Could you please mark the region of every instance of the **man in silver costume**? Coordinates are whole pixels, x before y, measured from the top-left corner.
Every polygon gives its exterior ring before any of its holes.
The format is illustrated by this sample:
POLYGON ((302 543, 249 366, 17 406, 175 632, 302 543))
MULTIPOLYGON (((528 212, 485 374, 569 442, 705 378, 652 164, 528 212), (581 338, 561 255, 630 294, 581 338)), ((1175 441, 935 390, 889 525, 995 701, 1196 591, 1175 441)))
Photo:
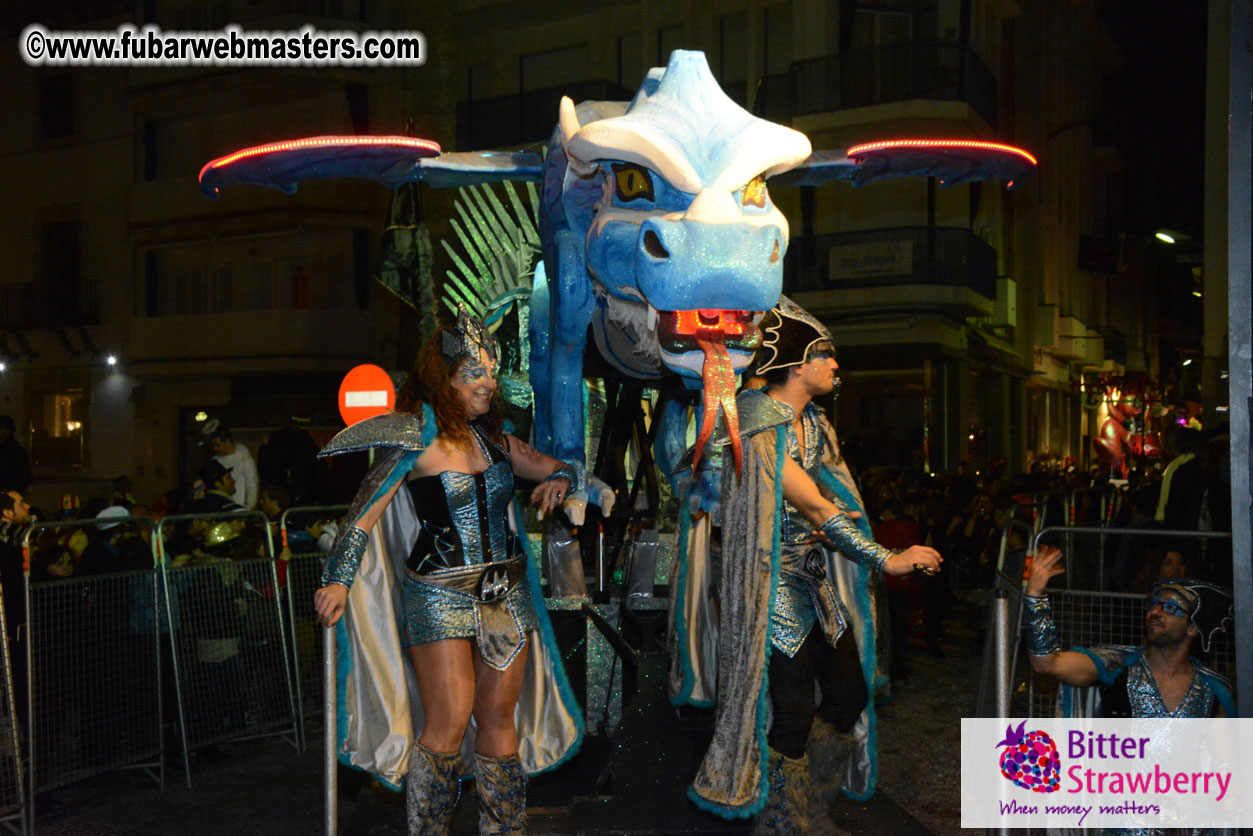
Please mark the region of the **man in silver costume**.
MULTIPOLYGON (((1056 677, 1063 685, 1075 687, 1096 686, 1098 699, 1095 715, 1114 718, 1197 718, 1235 716, 1234 700, 1227 680, 1188 654, 1194 642, 1199 641, 1203 652, 1208 652, 1216 635, 1233 626, 1233 598, 1226 589, 1195 579, 1165 579, 1159 582, 1145 601, 1145 643, 1138 647, 1111 645, 1062 651, 1046 590, 1049 579, 1064 572, 1061 550, 1044 546, 1034 555, 1024 598, 1027 620, 1027 651, 1033 670, 1056 677)), ((1108 830, 1103 832, 1133 836, 1158 836, 1169 833, 1204 834, 1212 831, 1204 829, 1171 830, 1143 828, 1108 830)))
POLYGON ((363 421, 341 432, 320 455, 371 449, 376 459, 352 504, 314 599, 322 624, 346 623, 340 634, 341 667, 351 672, 341 678, 340 759, 395 784, 405 775, 410 836, 443 836, 456 803, 463 764, 472 757, 480 804, 480 834, 524 833, 526 774, 552 768, 574 754, 582 735, 581 716, 556 650, 533 563, 527 556, 518 513, 512 506, 514 475, 539 483, 530 496, 541 517, 584 488, 577 469, 544 455, 505 431, 494 403, 496 344, 481 321, 462 310, 456 329, 442 329, 426 344, 393 412, 363 421), (425 720, 409 714, 419 707, 425 720))
MULTIPOLYGON (((815 714, 848 733, 868 707, 869 692, 850 617, 836 586, 862 598, 856 605, 866 614, 868 569, 902 576, 918 568, 937 572, 943 559, 932 549, 919 545, 897 554, 875 543, 861 514, 861 499, 839 452, 832 426, 811 399, 834 391, 837 366, 829 333, 817 320, 786 298, 761 321, 764 337, 755 372, 767 380, 765 391, 746 389, 737 398, 743 465, 738 471, 725 449, 731 441, 724 426, 714 440, 713 459, 722 461, 722 571, 717 703, 714 738, 688 794, 697 805, 730 819, 758 815, 757 831, 770 834, 810 833, 807 742, 815 714), (847 568, 857 569, 847 584, 832 579, 847 568), (814 700, 815 681, 822 691, 821 705, 814 700), (839 554, 858 565, 841 566, 839 554)), ((873 776, 867 776, 861 789, 873 793, 873 776)))

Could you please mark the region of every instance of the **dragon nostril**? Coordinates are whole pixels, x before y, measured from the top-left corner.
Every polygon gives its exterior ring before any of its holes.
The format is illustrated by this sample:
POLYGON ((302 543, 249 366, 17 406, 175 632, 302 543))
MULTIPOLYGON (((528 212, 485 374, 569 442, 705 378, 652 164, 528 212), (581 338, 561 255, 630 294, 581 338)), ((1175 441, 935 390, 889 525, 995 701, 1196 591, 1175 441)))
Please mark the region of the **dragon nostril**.
POLYGON ((644 232, 643 241, 645 251, 651 256, 658 259, 668 259, 670 254, 662 244, 659 237, 654 230, 649 229, 644 232))
POLYGON ((775 263, 779 261, 780 255, 780 251, 778 239, 776 237, 772 252, 769 259, 769 263, 775 263))

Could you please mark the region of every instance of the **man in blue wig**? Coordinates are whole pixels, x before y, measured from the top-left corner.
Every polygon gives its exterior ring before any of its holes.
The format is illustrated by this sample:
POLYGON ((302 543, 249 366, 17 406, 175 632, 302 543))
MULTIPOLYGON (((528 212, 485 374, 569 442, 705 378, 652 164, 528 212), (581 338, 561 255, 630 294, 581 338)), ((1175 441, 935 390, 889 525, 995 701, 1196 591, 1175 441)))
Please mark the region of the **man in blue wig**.
MULTIPOLYGON (((722 555, 715 734, 688 795, 701 807, 729 818, 758 815, 758 833, 808 834, 810 784, 806 747, 815 715, 847 734, 863 721, 863 748, 844 789, 865 798, 873 792, 873 725, 868 684, 874 677, 873 620, 866 587, 871 570, 904 576, 917 568, 937 572, 942 557, 923 545, 897 554, 875 543, 861 514, 862 503, 826 417, 811 400, 834 390, 837 366, 829 332, 814 318, 785 297, 761 322, 764 340, 757 356, 756 373, 767 380, 765 390, 746 389, 737 396, 743 462, 740 470, 721 451, 732 442, 724 426, 716 437, 708 465, 721 462, 722 555), (863 660, 856 633, 869 645, 863 660), (815 681, 823 697, 815 700, 815 681)), ((679 604, 675 615, 682 620, 684 607, 679 604)), ((692 670, 687 659, 679 667, 692 670)))

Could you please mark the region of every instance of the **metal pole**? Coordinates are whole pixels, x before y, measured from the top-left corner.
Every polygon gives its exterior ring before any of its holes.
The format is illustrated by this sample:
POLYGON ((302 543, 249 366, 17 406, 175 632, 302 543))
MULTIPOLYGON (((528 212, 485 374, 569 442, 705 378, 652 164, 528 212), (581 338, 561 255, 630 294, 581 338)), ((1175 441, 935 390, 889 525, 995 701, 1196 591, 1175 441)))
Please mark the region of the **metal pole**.
POLYGON ((9 742, 12 747, 19 802, 21 806, 19 811, 22 834, 33 833, 33 821, 28 826, 28 821, 33 809, 27 811, 25 802, 26 798, 20 745, 19 724, 16 709, 13 673, 7 629, 7 615, 4 609, 2 596, 0 596, 0 626, 6 630, 2 644, 4 682, 11 721, 8 726, 12 736, 9 742))
POLYGON ((165 521, 173 518, 168 516, 157 523, 154 535, 158 557, 158 569, 161 579, 161 587, 170 643, 171 665, 171 673, 173 677, 178 714, 178 722, 180 745, 182 751, 185 779, 188 789, 192 788, 188 743, 186 713, 180 671, 177 630, 180 625, 175 624, 173 609, 173 600, 171 595, 165 554, 162 528, 165 521))
POLYGON ((607 568, 605 560, 604 531, 603 524, 598 523, 596 545, 596 591, 598 596, 603 598, 608 596, 607 568))
POLYGON ((18 629, 25 631, 22 639, 26 645, 25 673, 26 677, 27 711, 27 761, 29 780, 27 788, 28 802, 26 824, 31 834, 35 834, 36 759, 35 712, 33 680, 34 660, 32 633, 30 627, 32 622, 31 613, 32 600, 30 570, 30 551, 29 542, 32 527, 28 527, 24 537, 21 551, 24 589, 24 622, 18 629))
POLYGON ((996 682, 995 696, 997 717, 1004 718, 1009 717, 1010 705, 1009 656, 1009 606, 1008 591, 999 587, 995 592, 995 598, 993 604, 993 622, 994 636, 993 651, 995 660, 996 682))
MULTIPOLYGON (((1251 226, 1250 149, 1252 143, 1253 117, 1250 98, 1253 57, 1249 39, 1253 31, 1253 5, 1237 0, 1211 6, 1210 15, 1229 15, 1228 21, 1213 20, 1209 31, 1225 34, 1228 53, 1226 119, 1226 180, 1227 314, 1232 525, 1233 586, 1235 597, 1235 618, 1237 677, 1245 686, 1242 700, 1238 698, 1239 717, 1253 717, 1253 705, 1247 685, 1253 681, 1253 509, 1251 502, 1253 463, 1250 458, 1250 406, 1253 401, 1253 332, 1249 323, 1253 302, 1250 285, 1252 270, 1249 238, 1251 226)), ((1219 323, 1206 323, 1207 329, 1219 323)))
MULTIPOLYGON (((1008 591, 999 587, 995 592, 993 605, 994 653, 995 659, 995 684, 996 716, 1000 718, 1009 717, 1011 688, 1009 666, 1009 606, 1008 591)), ((1000 827, 999 832, 1007 836, 1010 830, 1006 827, 1000 827)))
POLYGON ((325 795, 325 836, 337 836, 337 699, 335 626, 323 630, 324 647, 323 651, 324 705, 324 773, 325 795))

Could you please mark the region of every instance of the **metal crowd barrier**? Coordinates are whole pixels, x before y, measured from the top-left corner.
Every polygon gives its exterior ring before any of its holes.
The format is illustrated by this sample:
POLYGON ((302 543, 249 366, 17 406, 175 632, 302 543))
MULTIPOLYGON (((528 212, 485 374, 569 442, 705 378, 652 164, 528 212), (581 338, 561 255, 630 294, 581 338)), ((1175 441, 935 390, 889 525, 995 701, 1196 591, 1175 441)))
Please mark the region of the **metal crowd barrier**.
MULTIPOLYGON (((14 705, 14 680, 6 629, 0 637, 0 657, 4 665, 0 672, 4 676, 0 688, 0 824, 13 833, 22 834, 30 832, 27 814, 25 784, 19 737, 19 722, 14 705)), ((0 625, 7 625, 3 597, 0 593, 0 625)))
MULTIPOLYGON (((284 598, 290 626, 292 670, 301 749, 307 745, 304 721, 321 715, 322 667, 322 649, 316 616, 313 607, 313 596, 319 585, 322 568, 322 555, 314 541, 307 550, 292 550, 288 564, 286 592, 284 598)), ((325 521, 328 517, 340 517, 348 510, 348 505, 330 506, 304 506, 287 509, 279 517, 280 542, 284 548, 291 548, 293 538, 289 534, 289 522, 293 515, 306 515, 315 520, 325 521)))
POLYGON ((187 784, 191 786, 190 751, 225 742, 277 736, 289 741, 299 752, 300 736, 291 671, 290 646, 286 612, 266 515, 258 511, 167 516, 156 526, 156 543, 169 634, 177 696, 179 730, 187 784), (241 560, 217 559, 173 568, 167 534, 176 523, 243 521, 250 518, 260 520, 265 530, 263 558, 241 560))
MULTIPOLYGON (((33 829, 35 794, 96 775, 123 768, 142 769, 164 788, 160 646, 157 624, 156 572, 150 568, 124 571, 151 561, 151 540, 128 536, 109 547, 88 545, 79 572, 94 572, 56 580, 31 579, 31 558, 39 559, 44 549, 65 550, 64 531, 101 527, 101 520, 35 523, 27 529, 22 545, 25 583, 24 659, 14 665, 25 689, 27 826, 33 829), (95 565, 93 561, 116 560, 115 565, 95 565), (52 538, 38 536, 44 531, 55 531, 52 538)), ((119 525, 144 527, 151 534, 154 525, 148 517, 109 518, 106 531, 119 525)))

